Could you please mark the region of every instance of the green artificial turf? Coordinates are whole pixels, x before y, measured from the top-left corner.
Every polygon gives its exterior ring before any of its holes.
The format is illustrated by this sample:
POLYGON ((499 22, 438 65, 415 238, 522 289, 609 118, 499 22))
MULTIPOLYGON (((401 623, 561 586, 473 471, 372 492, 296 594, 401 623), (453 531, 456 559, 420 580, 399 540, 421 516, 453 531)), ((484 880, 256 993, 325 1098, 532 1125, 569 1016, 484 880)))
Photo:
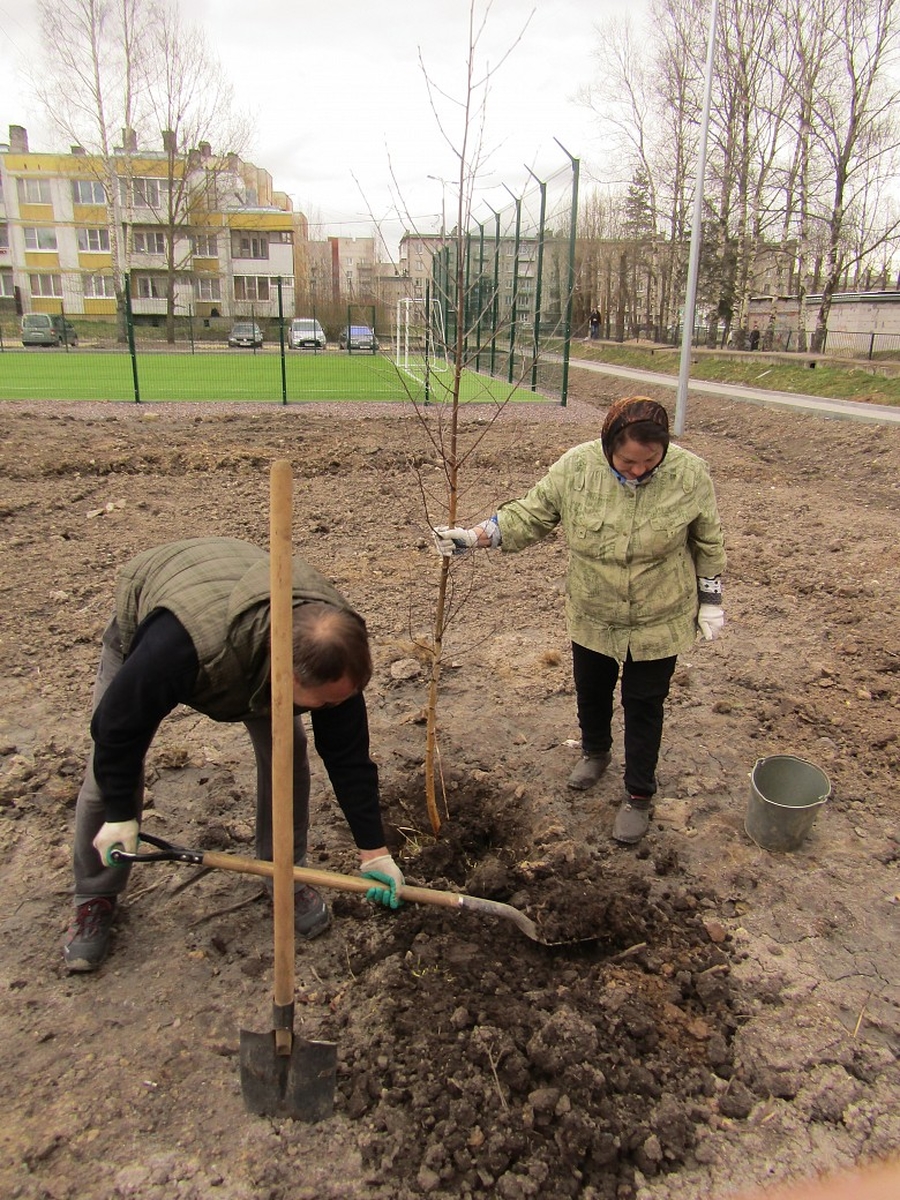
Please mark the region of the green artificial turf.
MULTIPOLYGON (((286 390, 287 401, 426 402, 423 381, 398 370, 394 363, 383 355, 298 352, 285 354, 283 381, 281 356, 277 351, 234 350, 217 352, 139 352, 136 357, 140 401, 268 401, 282 404, 286 390)), ((136 397, 131 355, 121 351, 74 350, 33 348, 8 350, 0 354, 0 400, 87 400, 134 401, 136 397)), ((503 403, 507 400, 552 402, 546 396, 466 370, 461 379, 461 402, 503 403)), ((428 402, 447 403, 452 382, 452 371, 432 374, 428 402)))

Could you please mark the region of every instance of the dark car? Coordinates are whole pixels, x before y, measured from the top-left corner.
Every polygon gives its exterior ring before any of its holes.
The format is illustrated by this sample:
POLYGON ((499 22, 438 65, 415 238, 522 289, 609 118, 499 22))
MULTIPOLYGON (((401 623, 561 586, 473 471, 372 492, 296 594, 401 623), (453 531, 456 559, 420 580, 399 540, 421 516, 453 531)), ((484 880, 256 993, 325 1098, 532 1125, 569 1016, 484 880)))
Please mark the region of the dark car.
POLYGON ((373 330, 365 325, 352 325, 341 330, 339 341, 340 349, 361 350, 368 350, 373 351, 378 349, 378 344, 373 330))
POLYGON ((238 348, 261 348, 263 344, 263 335, 259 326, 254 322, 237 322, 233 326, 227 340, 229 347, 238 348))
POLYGON ((57 346, 61 344, 73 347, 78 345, 78 335, 72 324, 63 314, 32 313, 23 315, 21 325, 21 338, 23 346, 57 346))

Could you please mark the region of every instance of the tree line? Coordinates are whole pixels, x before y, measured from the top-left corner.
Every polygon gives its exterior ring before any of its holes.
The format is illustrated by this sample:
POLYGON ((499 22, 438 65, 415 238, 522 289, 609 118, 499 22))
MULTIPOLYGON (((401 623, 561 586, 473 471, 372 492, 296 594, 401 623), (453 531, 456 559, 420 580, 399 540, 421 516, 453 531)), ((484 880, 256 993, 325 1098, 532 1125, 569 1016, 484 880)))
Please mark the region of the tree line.
MULTIPOLYGON (((750 296, 771 296, 769 323, 774 328, 777 297, 788 297, 799 349, 822 349, 835 291, 894 287, 900 216, 895 186, 900 140, 898 54, 900 31, 897 0, 718 0, 697 303, 708 319, 707 342, 714 345, 730 332, 733 345, 744 346, 749 333, 750 296), (808 346, 805 313, 808 295, 820 297, 808 346)), ((583 201, 579 222, 579 286, 586 303, 603 307, 616 330, 640 327, 670 331, 677 326, 684 297, 710 18, 709 0, 652 0, 645 25, 619 18, 596 26, 597 79, 580 91, 579 101, 592 109, 610 154, 606 179, 583 201)))

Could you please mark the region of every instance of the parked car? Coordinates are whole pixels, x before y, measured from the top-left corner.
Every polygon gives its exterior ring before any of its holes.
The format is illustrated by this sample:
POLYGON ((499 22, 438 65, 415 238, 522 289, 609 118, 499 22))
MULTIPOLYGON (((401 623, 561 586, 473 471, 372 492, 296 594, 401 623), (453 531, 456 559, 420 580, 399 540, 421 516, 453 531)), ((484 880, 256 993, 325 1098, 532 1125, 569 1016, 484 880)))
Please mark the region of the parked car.
POLYGON ((290 348, 298 349, 305 347, 311 347, 325 350, 327 341, 325 333, 318 320, 310 318, 296 318, 291 321, 288 342, 290 348))
POLYGON ((369 350, 373 351, 378 349, 378 344, 373 330, 365 325, 352 325, 343 329, 340 334, 339 343, 341 349, 360 350, 369 350))
POLYGON ((63 314, 32 313, 23 315, 21 323, 21 338, 23 346, 58 346, 62 344, 74 347, 78 345, 78 335, 72 323, 63 314))
POLYGON ((229 348, 261 348, 263 344, 263 335, 259 325, 254 322, 235 322, 227 339, 229 348))

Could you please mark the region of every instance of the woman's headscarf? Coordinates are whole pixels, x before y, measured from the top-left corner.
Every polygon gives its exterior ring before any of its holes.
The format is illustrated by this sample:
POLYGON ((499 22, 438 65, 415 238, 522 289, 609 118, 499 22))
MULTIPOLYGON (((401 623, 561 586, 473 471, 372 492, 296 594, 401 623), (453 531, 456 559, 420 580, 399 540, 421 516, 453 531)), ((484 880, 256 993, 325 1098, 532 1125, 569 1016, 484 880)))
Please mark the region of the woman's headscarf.
POLYGON ((668 447, 669 439, 669 423, 667 411, 662 405, 647 397, 640 396, 624 397, 613 403, 608 410, 601 429, 601 443, 607 460, 611 463, 612 455, 621 434, 631 426, 641 425, 638 441, 659 441, 665 451, 668 447), (652 435, 657 429, 660 435, 658 439, 652 435))

